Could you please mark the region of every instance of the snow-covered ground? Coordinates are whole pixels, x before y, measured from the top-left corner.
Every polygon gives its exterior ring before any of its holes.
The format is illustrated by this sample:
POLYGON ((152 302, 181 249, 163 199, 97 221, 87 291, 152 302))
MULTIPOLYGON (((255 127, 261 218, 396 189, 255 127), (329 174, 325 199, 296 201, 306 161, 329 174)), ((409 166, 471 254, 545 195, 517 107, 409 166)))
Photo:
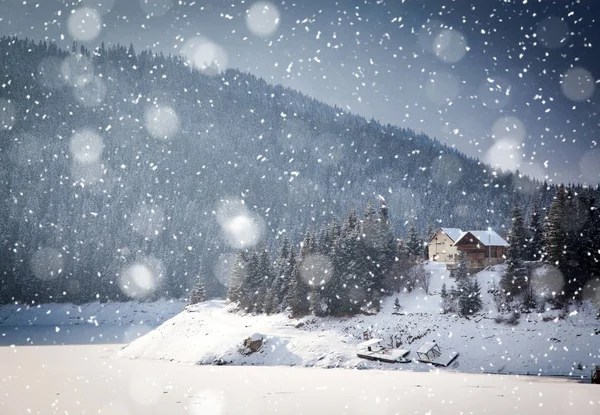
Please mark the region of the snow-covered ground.
POLYGON ((364 340, 366 334, 373 338, 382 338, 389 346, 393 335, 399 347, 411 350, 410 358, 415 359, 417 349, 426 341, 436 341, 444 351, 458 351, 459 355, 448 370, 480 373, 531 374, 589 377, 589 368, 600 363, 600 324, 591 305, 584 305, 562 316, 556 311, 524 315, 517 326, 496 323, 494 319, 497 315, 492 298, 488 291, 499 279, 501 269, 481 272, 477 276, 481 284, 484 310, 469 319, 439 313, 441 283, 452 284, 443 265, 431 263, 425 267, 433 274, 428 295, 421 289, 386 298, 378 315, 362 315, 346 318, 318 318, 311 316, 301 319, 291 319, 283 314, 269 316, 240 314, 224 301, 210 301, 184 309, 184 303, 164 300, 152 303, 140 302, 77 305, 67 304, 47 304, 31 307, 12 305, 0 307, 0 345, 97 344, 130 343, 116 353, 117 357, 132 359, 154 359, 196 364, 212 364, 217 361, 233 365, 295 366, 337 368, 378 368, 396 370, 428 371, 432 368, 421 363, 393 364, 367 361, 356 357, 356 345, 364 340), (260 351, 248 355, 241 350, 242 341, 256 332, 263 335, 266 341, 260 351), (395 313, 393 302, 397 296, 402 307, 401 314, 395 313))
MULTIPOLYGON (((232 413, 338 413, 342 414, 449 413, 529 414, 541 408, 548 414, 597 414, 600 402, 597 386, 547 378, 503 376, 510 373, 587 376, 589 366, 599 363, 600 342, 594 333, 598 325, 593 308, 584 308, 559 319, 556 312, 530 315, 516 327, 494 323, 491 299, 484 288, 484 301, 488 311, 468 320, 439 313, 439 289, 447 273, 437 265, 427 266, 434 274, 429 296, 419 290, 398 296, 404 315, 392 314, 394 297, 387 298, 379 315, 338 319, 308 317, 297 321, 282 314, 250 316, 239 314, 223 301, 211 301, 183 310, 184 303, 168 301, 76 305, 48 304, 35 307, 0 306, 0 413, 64 413, 128 415, 142 413, 227 414, 232 413), (416 349, 427 340, 436 340, 444 349, 460 351, 460 355, 450 369, 434 369, 421 363, 391 364, 372 362, 356 358, 356 348, 366 330, 387 340, 394 333, 414 357, 416 349), (257 332, 267 339, 261 350, 247 356, 239 351, 243 340, 257 332), (387 370, 322 370, 302 367, 367 368, 387 370), (457 373, 461 371, 501 373, 497 376, 457 373), (220 358, 229 366, 195 365, 199 363, 210 364, 220 358), (585 370, 576 369, 579 362, 585 370)), ((482 272, 477 277, 487 286, 499 278, 496 272, 482 272)))
POLYGON ((288 365, 312 367, 377 368, 420 371, 432 368, 421 363, 395 364, 372 362, 356 357, 356 345, 363 341, 366 331, 370 337, 382 338, 391 345, 391 336, 396 336, 402 347, 412 351, 409 357, 416 358, 416 350, 426 341, 436 341, 444 351, 459 351, 458 359, 450 366, 450 370, 483 373, 554 375, 589 378, 589 368, 600 363, 600 336, 595 334, 599 326, 594 307, 584 305, 560 318, 558 310, 524 315, 517 326, 496 323, 493 318, 497 315, 491 295, 487 291, 500 278, 499 270, 483 271, 477 275, 482 287, 484 311, 468 319, 441 314, 439 310, 441 283, 451 284, 443 264, 427 264, 427 269, 433 273, 429 295, 420 289, 398 295, 403 315, 394 314, 394 296, 386 299, 379 314, 370 316, 362 315, 346 318, 317 318, 312 316, 298 320, 289 318, 285 315, 244 315, 235 311, 223 301, 211 301, 188 308, 149 333, 134 341, 118 353, 120 357, 131 358, 160 359, 188 363, 211 364, 218 360, 235 365, 288 365), (247 355, 240 350, 243 340, 255 333, 261 333, 267 340, 260 351, 247 355))
POLYGON ((583 384, 563 379, 440 372, 425 373, 371 370, 365 371, 289 367, 203 366, 139 359, 110 359, 118 345, 68 345, 64 346, 30 346, 0 347, 0 414, 93 414, 99 415, 175 414, 198 415, 251 414, 432 414, 488 414, 492 415, 545 413, 556 414, 598 415, 600 406, 600 396, 597 385, 583 384))

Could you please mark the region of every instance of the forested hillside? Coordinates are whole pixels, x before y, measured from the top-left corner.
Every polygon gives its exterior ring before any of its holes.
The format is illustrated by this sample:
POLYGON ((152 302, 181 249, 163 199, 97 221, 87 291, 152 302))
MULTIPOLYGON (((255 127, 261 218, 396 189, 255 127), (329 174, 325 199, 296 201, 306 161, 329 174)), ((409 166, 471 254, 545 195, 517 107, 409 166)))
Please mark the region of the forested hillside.
POLYGON ((82 301, 146 297, 122 281, 124 275, 139 274, 137 265, 153 271, 146 288, 155 296, 184 296, 198 278, 204 278, 208 296, 223 295, 236 248, 261 244, 273 250, 280 235, 287 234, 292 239, 345 215, 349 208, 385 198, 394 236, 403 238, 412 222, 423 238, 428 230, 442 225, 467 229, 492 227, 500 232, 509 227, 511 206, 517 201, 527 215, 534 200, 542 207, 549 206, 556 189, 516 174, 498 171, 416 132, 370 121, 235 70, 213 75, 192 70, 184 59, 121 46, 101 47, 93 51, 74 45, 72 51, 59 50, 55 45, 2 37, 0 47, 0 301, 82 301), (249 221, 252 234, 239 236, 235 231, 249 228, 243 223, 231 223, 231 218, 249 221))

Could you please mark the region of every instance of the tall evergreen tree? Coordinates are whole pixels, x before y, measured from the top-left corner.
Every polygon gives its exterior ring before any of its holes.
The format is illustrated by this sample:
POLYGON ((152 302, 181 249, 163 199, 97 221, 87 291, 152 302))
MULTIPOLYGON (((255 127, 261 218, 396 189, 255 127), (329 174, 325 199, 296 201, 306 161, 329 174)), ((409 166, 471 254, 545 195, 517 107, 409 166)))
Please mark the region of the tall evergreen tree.
POLYGON ((528 239, 525 251, 524 258, 530 261, 538 261, 542 259, 543 249, 543 218, 539 209, 538 203, 534 202, 528 228, 528 239))
POLYGON ((242 297, 240 303, 242 309, 249 313, 256 312, 261 312, 261 305, 259 296, 263 278, 260 272, 260 263, 259 256, 255 250, 251 255, 246 266, 246 278, 242 286, 242 297))
POLYGON ((255 296, 254 307, 254 312, 266 312, 266 306, 267 294, 273 282, 274 277, 270 258, 267 249, 262 249, 259 259, 259 263, 257 273, 260 280, 255 296))
POLYGON ((374 289, 379 293, 384 293, 386 288, 385 283, 386 277, 392 273, 392 268, 395 262, 396 245, 389 217, 389 212, 385 203, 382 203, 379 210, 376 244, 375 245, 377 249, 376 258, 376 262, 378 273, 374 289))
POLYGON ((554 300, 562 304, 578 295, 584 284, 580 274, 579 260, 576 256, 583 251, 581 245, 580 229, 585 226, 585 218, 586 212, 583 212, 575 189, 561 185, 558 189, 547 218, 545 229, 545 249, 548 262, 557 267, 562 274, 565 282, 562 291, 554 300))
POLYGON ((467 260, 466 255, 463 251, 459 251, 458 257, 457 268, 452 271, 451 276, 456 280, 456 287, 447 292, 442 300, 442 308, 446 307, 450 309, 458 308, 455 311, 464 316, 473 314, 479 311, 482 305, 480 287, 476 277, 471 277, 467 265, 467 260))
POLYGON ((465 279, 469 277, 470 273, 468 267, 468 263, 467 256, 465 252, 459 250, 457 254, 456 268, 452 269, 450 275, 453 278, 457 281, 465 279))
POLYGON ((599 254, 596 247, 600 247, 598 234, 598 214, 596 210, 596 194, 590 189, 586 189, 579 186, 571 191, 567 201, 567 216, 564 221, 567 234, 566 248, 566 254, 568 265, 564 271, 567 278, 566 293, 569 298, 579 299, 584 287, 588 281, 596 276, 598 271, 598 261, 599 254))
POLYGON ((564 220, 566 211, 566 201, 567 197, 564 185, 560 185, 558 189, 554 200, 551 206, 545 223, 544 236, 544 249, 547 261, 552 264, 561 267, 565 265, 565 253, 566 233, 562 225, 562 221, 564 220))
POLYGON ((460 292, 458 301, 459 311, 461 315, 465 316, 474 314, 480 311, 482 307, 481 294, 480 286, 476 278, 472 278, 465 280, 461 280, 459 291, 460 292))
POLYGON ((297 269, 296 252, 294 247, 290 247, 288 256, 288 260, 284 269, 283 281, 285 285, 282 291, 284 295, 281 301, 282 310, 286 310, 290 308, 292 303, 294 300, 294 294, 295 296, 294 287, 295 282, 294 279, 294 274, 297 269))
POLYGON ((273 312, 280 312, 286 309, 286 300, 288 295, 290 283, 291 273, 289 272, 291 248, 287 236, 283 240, 280 250, 279 256, 275 262, 274 269, 274 280, 271 289, 272 293, 269 302, 269 309, 273 312))
POLYGON ((594 196, 598 193, 590 191, 591 205, 589 213, 590 215, 589 225, 585 228, 586 234, 585 243, 588 251, 584 254, 587 261, 585 266, 589 271, 589 276, 588 281, 600 277, 600 237, 597 236, 600 235, 600 203, 597 197, 594 196))
POLYGON ((188 303, 190 305, 196 304, 202 302, 206 300, 206 294, 204 284, 202 280, 198 279, 197 281, 190 292, 188 303))
POLYGON ((414 258, 420 258, 422 253, 422 243, 419 237, 413 222, 412 221, 407 235, 406 242, 406 246, 410 255, 414 258))
POLYGON ((509 298, 514 298, 524 293, 528 287, 528 280, 527 271, 523 263, 523 258, 527 245, 526 232, 523 217, 519 206, 515 203, 512 210, 512 220, 508 238, 509 245, 506 251, 506 270, 500 281, 500 285, 505 295, 509 298))
POLYGON ((309 298, 310 296, 310 309, 315 315, 319 317, 326 316, 328 313, 328 308, 324 298, 325 284, 317 284, 310 287, 309 298))
POLYGON ((245 280, 247 276, 246 271, 247 259, 244 250, 239 250, 236 255, 235 261, 232 267, 232 270, 229 278, 227 298, 232 302, 237 302, 241 301, 242 295, 242 287, 245 280))
POLYGON ((297 262, 296 264, 294 251, 292 249, 290 256, 290 286, 288 296, 288 302, 291 312, 291 316, 297 318, 308 314, 310 310, 309 293, 309 285, 303 279, 297 262))
POLYGON ((385 281, 386 290, 389 292, 401 292, 406 287, 406 283, 409 271, 412 265, 411 257, 404 243, 401 239, 397 244, 395 256, 393 265, 392 265, 390 273, 387 274, 385 281))
POLYGON ((443 283, 441 289, 440 295, 441 299, 441 309, 442 313, 447 313, 451 311, 452 307, 450 297, 445 283, 443 283))
POLYGON ((357 215, 355 210, 351 209, 348 213, 342 226, 340 237, 344 234, 348 234, 354 231, 358 231, 359 225, 359 223, 357 215))
POLYGON ((375 211, 370 202, 367 206, 361 226, 361 234, 357 242, 357 249, 361 249, 359 255, 364 255, 365 274, 362 276, 360 284, 364 286, 368 294, 365 302, 379 310, 379 299, 381 292, 383 275, 382 271, 381 260, 385 258, 381 255, 383 241, 380 240, 380 233, 382 226, 381 220, 376 215, 375 211))
POLYGON ((321 294, 321 298, 325 303, 327 305, 328 313, 334 315, 341 315, 346 313, 347 297, 347 290, 343 278, 344 259, 342 256, 342 247, 343 243, 340 238, 337 238, 333 245, 330 257, 332 264, 332 274, 327 283, 323 288, 321 294))

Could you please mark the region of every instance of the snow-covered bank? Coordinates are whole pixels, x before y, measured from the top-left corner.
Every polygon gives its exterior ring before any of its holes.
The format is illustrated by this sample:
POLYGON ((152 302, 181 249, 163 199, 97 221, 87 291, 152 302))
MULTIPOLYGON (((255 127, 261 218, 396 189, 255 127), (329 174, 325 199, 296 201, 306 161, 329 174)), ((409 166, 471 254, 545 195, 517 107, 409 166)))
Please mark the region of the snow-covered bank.
POLYGON ((155 302, 139 302, 135 301, 116 303, 91 303, 79 305, 69 304, 42 304, 34 306, 14 305, 0 306, 0 345, 78 344, 99 343, 127 343, 142 335, 147 333, 182 310, 185 303, 169 300, 160 300, 155 302))
POLYGON ((532 374, 589 377, 589 367, 600 363, 600 336, 596 335, 597 323, 594 308, 583 306, 560 318, 558 312, 535 313, 524 315, 517 326, 495 323, 492 296, 486 292, 497 280, 498 272, 486 271, 477 275, 482 286, 484 312, 467 319, 439 313, 439 292, 442 282, 449 282, 444 268, 437 264, 427 266, 433 273, 429 295, 419 290, 398 295, 404 314, 394 314, 394 296, 387 298, 379 314, 370 316, 363 315, 347 318, 318 318, 311 316, 300 320, 290 319, 284 315, 243 315, 233 311, 224 301, 210 301, 187 309, 148 334, 134 341, 119 353, 120 357, 162 359, 188 363, 211 364, 217 361, 238 365, 288 365, 313 367, 380 368, 403 370, 431 370, 421 363, 395 364, 371 362, 356 357, 356 345, 363 340, 365 335, 384 339, 390 343, 392 335, 405 348, 413 351, 408 357, 415 358, 417 349, 426 341, 436 341, 442 348, 459 352, 460 356, 450 367, 454 370, 485 373, 532 374), (259 352, 248 355, 239 350, 243 340, 254 333, 261 333, 267 340, 259 352))

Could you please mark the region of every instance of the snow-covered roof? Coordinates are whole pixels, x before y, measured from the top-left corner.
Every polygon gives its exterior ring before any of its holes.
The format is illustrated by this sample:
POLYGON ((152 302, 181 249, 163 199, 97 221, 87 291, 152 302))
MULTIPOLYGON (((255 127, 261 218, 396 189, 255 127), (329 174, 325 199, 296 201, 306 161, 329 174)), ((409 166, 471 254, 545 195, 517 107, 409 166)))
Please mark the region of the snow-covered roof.
POLYGON ((478 240, 482 244, 486 246, 502 246, 506 247, 509 246, 508 242, 498 235, 495 231, 491 230, 487 231, 467 231, 462 233, 455 242, 454 246, 467 235, 470 234, 478 240))
POLYGON ((418 349, 417 353, 428 353, 431 349, 437 345, 437 343, 435 343, 427 341, 418 349))
POLYGON ((449 237, 454 241, 457 241, 457 238, 462 234, 462 230, 458 228, 441 228, 442 231, 449 237))
POLYGON ((357 348, 365 348, 373 345, 378 344, 384 340, 380 339, 372 339, 367 341, 358 344, 357 348))
POLYGON ((447 228, 441 227, 443 228, 439 228, 431 238, 430 240, 441 231, 449 237, 453 241, 457 241, 457 238, 461 235, 463 231, 461 229, 457 228, 447 228))

